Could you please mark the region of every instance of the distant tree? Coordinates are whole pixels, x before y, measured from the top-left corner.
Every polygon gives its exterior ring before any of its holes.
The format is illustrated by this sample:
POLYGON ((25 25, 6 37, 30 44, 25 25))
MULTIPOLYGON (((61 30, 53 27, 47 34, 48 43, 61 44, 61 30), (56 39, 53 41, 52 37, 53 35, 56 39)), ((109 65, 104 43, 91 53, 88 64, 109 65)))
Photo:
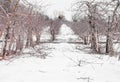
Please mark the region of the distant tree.
POLYGON ((52 20, 51 19, 50 26, 50 32, 52 36, 51 38, 53 42, 55 39, 55 35, 59 33, 59 30, 62 24, 62 22, 64 19, 64 15, 59 15, 58 17, 52 20))

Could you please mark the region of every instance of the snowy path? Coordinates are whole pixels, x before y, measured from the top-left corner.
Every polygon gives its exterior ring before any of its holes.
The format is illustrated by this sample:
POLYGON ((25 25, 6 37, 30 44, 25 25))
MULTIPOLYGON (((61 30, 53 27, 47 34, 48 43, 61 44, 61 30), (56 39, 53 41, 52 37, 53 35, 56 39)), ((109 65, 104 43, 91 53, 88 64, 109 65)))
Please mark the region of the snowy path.
POLYGON ((76 46, 77 45, 65 43, 56 44, 52 44, 52 43, 50 44, 43 44, 43 46, 48 47, 53 49, 51 50, 47 49, 49 50, 46 52, 50 52, 50 53, 46 59, 42 59, 34 57, 25 56, 19 57, 10 63, 7 61, 0 62, 0 82, 120 82, 120 62, 118 62, 115 58, 111 58, 107 56, 93 56, 85 53, 76 49, 75 50, 76 46), (80 65, 82 66, 77 66, 78 62, 79 59, 81 63, 80 65), (88 81, 89 77, 91 79, 88 81))
MULTIPOLYGON (((37 57, 33 57, 29 55, 26 54, 22 56, 14 58, 9 61, 1 61, 0 64, 0 82, 120 82, 120 62, 117 61, 117 58, 106 56, 104 56, 89 54, 80 50, 76 49, 77 44, 61 43, 47 43, 43 44, 36 46, 36 48, 41 49, 46 52, 49 53, 46 59, 41 59, 37 57)), ((63 42, 68 41, 72 39, 76 40, 76 38, 74 34, 70 28, 65 25, 62 25, 61 28, 60 34, 58 35, 58 39, 62 39, 63 42)), ((33 54, 34 50, 32 49, 28 49, 28 51, 30 50, 33 54)), ((79 45, 80 48, 84 48, 84 45, 79 45)))
MULTIPOLYGON (((8 62, 4 61, 4 63, 1 62, 0 65, 0 82, 31 82, 35 81, 36 82, 41 82, 39 81, 44 82, 76 82, 77 80, 71 75, 67 69, 69 68, 69 62, 71 62, 71 60, 69 60, 69 59, 65 57, 65 55, 72 54, 70 51, 67 50, 72 50, 72 47, 68 44, 59 44, 57 45, 53 45, 55 46, 51 45, 54 47, 54 48, 50 55, 54 57, 51 57, 44 60, 38 59, 40 58, 30 57, 24 57, 24 56, 17 59, 13 61, 8 64, 8 62)), ((49 46, 50 48, 50 45, 49 46)))

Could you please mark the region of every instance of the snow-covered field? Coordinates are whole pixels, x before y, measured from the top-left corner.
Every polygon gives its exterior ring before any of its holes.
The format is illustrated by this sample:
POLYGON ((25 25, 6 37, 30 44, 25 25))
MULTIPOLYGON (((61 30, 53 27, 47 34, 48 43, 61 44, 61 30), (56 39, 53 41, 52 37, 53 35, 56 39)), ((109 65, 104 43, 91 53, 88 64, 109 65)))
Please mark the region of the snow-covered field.
MULTIPOLYGON (((63 42, 61 43, 46 43, 39 45, 38 45, 33 49, 31 48, 23 50, 23 55, 12 58, 14 59, 0 61, 0 82, 120 82, 120 62, 114 57, 110 57, 105 55, 91 54, 90 55, 87 51, 85 52, 81 50, 84 48, 85 48, 85 46, 81 44, 70 44, 66 42, 64 43, 63 42), (41 59, 38 54, 39 50, 47 54, 46 58, 45 59, 41 59), (30 56, 34 54, 36 56, 30 56), (31 55, 29 54, 30 52, 31 54, 31 55), (37 53, 36 51, 37 49, 37 53)), ((64 25, 63 25, 64 29, 63 28, 61 28, 63 31, 61 31, 60 30, 61 34, 59 37, 59 38, 64 36, 64 37, 67 37, 67 39, 72 38, 67 36, 71 34, 72 36, 73 32, 72 34, 72 30, 71 33, 67 32, 65 33, 67 30, 63 30, 66 29, 70 29, 64 25), (64 32, 63 35, 62 32, 64 31, 64 32)), ((65 42, 66 40, 66 38, 65 38, 65 42)))
POLYGON ((82 49, 82 45, 71 44, 65 43, 56 44, 50 43, 45 43, 47 44, 43 44, 40 46, 38 47, 46 47, 46 52, 48 52, 49 53, 46 59, 42 59, 28 55, 25 55, 25 54, 19 57, 17 57, 8 61, 1 61, 0 64, 0 82, 120 82, 120 63, 116 58, 107 56, 104 56, 89 54, 86 53, 76 49, 76 46, 81 46, 82 49))

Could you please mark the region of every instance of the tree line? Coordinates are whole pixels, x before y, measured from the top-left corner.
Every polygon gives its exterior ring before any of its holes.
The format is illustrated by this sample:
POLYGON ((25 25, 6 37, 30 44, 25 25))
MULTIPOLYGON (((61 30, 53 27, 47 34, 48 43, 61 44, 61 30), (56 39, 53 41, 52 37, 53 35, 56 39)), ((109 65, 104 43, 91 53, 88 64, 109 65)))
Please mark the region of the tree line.
POLYGON ((75 2, 73 6, 72 5, 72 10, 73 14, 72 19, 74 21, 67 21, 64 16, 65 15, 60 15, 54 19, 50 18, 42 12, 41 13, 42 6, 38 6, 40 7, 36 10, 36 8, 31 4, 25 0, 23 0, 23 3, 20 3, 20 0, 0 0, 0 36, 2 31, 2 34, 3 38, 0 56, 4 59, 8 56, 15 55, 19 55, 24 48, 33 47, 36 45, 38 45, 40 43, 40 39, 42 32, 43 29, 49 26, 51 26, 50 27, 49 31, 51 35, 51 40, 49 41, 54 41, 55 39, 55 35, 58 34, 60 28, 63 23, 64 23, 70 27, 84 42, 84 44, 88 45, 89 44, 94 53, 103 53, 101 46, 104 45, 99 41, 100 36, 104 36, 106 41, 104 43, 105 54, 108 54, 112 56, 115 54, 114 47, 113 49, 114 45, 115 42, 119 42, 120 30, 120 23, 119 25, 120 19, 120 12, 119 14, 120 8, 120 0, 113 0, 107 1, 101 2, 103 1, 89 0, 91 1, 86 0, 82 0, 75 2), (33 36, 37 37, 36 38, 36 40, 34 42, 33 36))
POLYGON ((102 53, 101 48, 102 45, 99 40, 99 37, 102 36, 106 37, 105 46, 105 52, 103 52, 110 55, 114 55, 114 51, 115 52, 113 47, 115 42, 119 42, 120 32, 120 23, 119 25, 120 19, 120 0, 113 0, 105 1, 89 0, 91 1, 85 0, 80 0, 82 1, 78 1, 75 3, 74 4, 72 8, 73 8, 72 10, 74 13, 72 18, 75 23, 74 24, 72 27, 72 28, 76 33, 77 34, 82 38, 83 38, 85 44, 86 44, 90 43, 91 47, 92 50, 96 53, 102 53))
MULTIPOLYGON (((60 29, 58 29, 60 26, 60 22, 63 17, 61 16, 60 16, 54 20, 50 18, 42 12, 40 11, 42 10, 36 10, 34 6, 25 0, 24 0, 24 4, 19 2, 21 1, 19 0, 0 0, 0 32, 2 32, 3 39, 2 40, 1 50, 0 57, 1 55, 2 59, 5 59, 7 56, 20 55, 20 53, 24 48, 33 47, 38 44, 40 43, 40 38, 42 31, 45 27, 50 26, 49 32, 50 32, 51 36, 51 40, 52 42, 55 38, 55 34, 59 31, 56 31, 60 29), (33 36, 35 36, 36 40, 34 42, 33 36), (59 27, 58 28, 54 28, 57 27, 59 27)), ((39 9, 41 9, 41 6, 39 6, 39 9)))

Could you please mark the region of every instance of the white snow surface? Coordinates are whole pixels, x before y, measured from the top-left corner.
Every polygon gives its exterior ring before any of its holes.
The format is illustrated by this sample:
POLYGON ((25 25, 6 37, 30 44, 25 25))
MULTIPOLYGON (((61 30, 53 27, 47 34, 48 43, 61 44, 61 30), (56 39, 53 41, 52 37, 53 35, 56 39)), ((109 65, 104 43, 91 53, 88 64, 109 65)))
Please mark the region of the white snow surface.
MULTIPOLYGON (((25 55, 17 57, 8 61, 1 61, 0 64, 0 82, 88 82, 88 77, 90 80, 89 82, 120 82, 120 63, 117 59, 113 57, 96 55, 91 54, 91 55, 84 52, 76 49, 76 46, 78 46, 74 44, 62 43, 57 44, 51 43, 47 43, 39 46, 37 47, 44 47, 49 48, 45 51, 48 52, 50 52, 49 53, 46 59, 42 59, 35 57, 33 57, 29 55, 25 55), (81 61, 80 66, 78 66, 79 62, 77 61, 81 61)), ((82 48, 82 45, 78 45, 81 46, 82 48)))
POLYGON ((78 40, 79 37, 77 36, 79 35, 75 35, 72 29, 65 24, 61 25, 61 26, 59 34, 56 36, 56 39, 60 42, 73 42, 74 40, 74 42, 78 40))
MULTIPOLYGON (((38 45, 33 49, 34 48, 30 48, 23 50, 24 55, 23 53, 21 56, 18 56, 9 60, 6 60, 0 61, 0 82, 120 82, 120 61, 115 57, 110 57, 105 55, 91 54, 90 54, 87 52, 90 49, 85 49, 86 46, 81 44, 73 44, 69 43, 65 42, 67 43, 46 43, 38 45), (41 50, 43 52, 47 53, 47 55, 46 59, 41 59, 39 56, 39 51, 36 52, 36 50, 41 50), (33 55, 34 53, 34 56, 30 56, 33 55), (84 50, 85 50, 87 51, 83 51, 84 50)), ((73 32, 66 25, 62 25, 63 28, 61 28, 60 35, 58 35, 62 38, 63 36, 66 37, 71 34, 73 34, 73 32)))

